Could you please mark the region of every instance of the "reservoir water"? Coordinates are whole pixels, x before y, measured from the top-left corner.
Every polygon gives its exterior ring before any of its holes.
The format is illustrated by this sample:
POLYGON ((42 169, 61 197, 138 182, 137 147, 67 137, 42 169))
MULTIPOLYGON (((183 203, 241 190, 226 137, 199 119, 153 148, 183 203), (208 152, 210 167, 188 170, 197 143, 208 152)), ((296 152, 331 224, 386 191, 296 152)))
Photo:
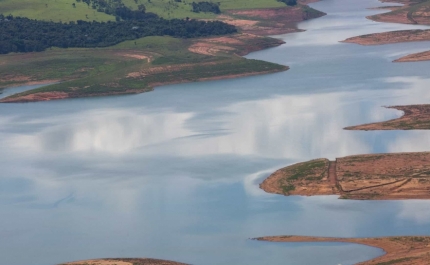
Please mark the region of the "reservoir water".
POLYGON ((250 54, 249 58, 261 59, 291 66, 291 70, 281 73, 237 79, 157 87, 154 92, 128 96, 78 99, 22 104, 0 104, 0 263, 10 265, 50 265, 73 260, 108 257, 150 257, 174 260, 199 265, 244 264, 299 265, 316 264, 320 265, 353 264, 382 254, 382 250, 354 244, 291 244, 258 242, 248 239, 260 236, 289 234, 302 235, 356 237, 400 235, 430 235, 430 202, 417 200, 401 201, 356 201, 338 200, 336 196, 290 197, 268 194, 259 189, 258 184, 274 170, 292 163, 322 157, 332 158, 361 153, 430 151, 430 133, 426 131, 359 132, 341 130, 346 126, 383 120, 400 116, 401 112, 381 108, 385 105, 428 103, 430 98, 430 62, 406 63, 391 63, 394 59, 407 54, 430 49, 430 42, 408 43, 367 47, 338 42, 348 37, 369 33, 403 29, 426 28, 422 26, 378 23, 364 17, 382 11, 365 8, 383 5, 375 0, 324 0, 311 6, 329 14, 325 17, 298 24, 307 32, 277 36, 286 41, 286 45, 250 54))

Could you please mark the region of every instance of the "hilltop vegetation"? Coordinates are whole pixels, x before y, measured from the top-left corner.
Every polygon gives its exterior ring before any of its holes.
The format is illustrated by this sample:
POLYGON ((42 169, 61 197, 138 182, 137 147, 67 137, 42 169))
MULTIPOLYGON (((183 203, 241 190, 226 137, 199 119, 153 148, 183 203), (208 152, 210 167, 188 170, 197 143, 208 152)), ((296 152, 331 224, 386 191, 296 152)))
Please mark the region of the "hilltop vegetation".
POLYGON ((114 22, 87 22, 83 21, 64 23, 39 21, 26 18, 16 18, 9 16, 6 18, 0 15, 0 54, 12 52, 39 52, 51 47, 59 47, 63 48, 74 47, 104 47, 111 46, 126 40, 132 40, 148 36, 170 36, 182 38, 203 37, 213 35, 220 35, 238 32, 234 26, 218 21, 208 21, 186 20, 175 19, 169 20, 160 18, 153 14, 149 14, 141 13, 140 19, 114 22))
MULTIPOLYGON (((86 21, 115 21, 115 15, 102 12, 97 12, 98 8, 94 9, 91 4, 89 5, 81 0, 81 3, 74 0, 2 0, 0 3, 0 11, 5 15, 10 15, 48 21, 65 22, 81 20, 86 21)), ((139 5, 144 5, 147 13, 154 13, 161 17, 168 19, 171 18, 215 18, 217 14, 205 12, 193 12, 192 2, 204 2, 197 0, 181 0, 181 3, 174 0, 122 0, 123 4, 132 10, 139 10, 139 5)), ((219 7, 221 11, 233 9, 243 9, 284 7, 285 4, 276 0, 216 0, 218 1, 205 0, 214 3, 220 3, 219 7)))

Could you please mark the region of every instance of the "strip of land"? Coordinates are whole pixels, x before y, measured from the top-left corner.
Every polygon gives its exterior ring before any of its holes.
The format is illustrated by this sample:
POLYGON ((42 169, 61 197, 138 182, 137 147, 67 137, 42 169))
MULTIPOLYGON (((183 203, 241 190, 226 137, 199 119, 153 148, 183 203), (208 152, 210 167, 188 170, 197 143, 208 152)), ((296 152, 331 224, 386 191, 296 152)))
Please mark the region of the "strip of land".
POLYGON ((339 195, 343 199, 368 200, 390 200, 413 199, 430 199, 430 152, 419 152, 413 153, 376 154, 348 156, 331 161, 327 159, 318 159, 292 165, 276 171, 260 184, 260 188, 270 193, 286 195, 300 195, 304 196, 325 195, 339 195))
POLYGON ((102 259, 88 260, 72 262, 68 263, 60 264, 58 265, 185 265, 187 264, 170 261, 154 259, 142 258, 117 258, 113 259, 102 259))
POLYGON ((45 80, 55 80, 59 83, 20 93, 1 99, 2 103, 30 102, 69 98, 130 94, 152 91, 155 86, 178 83, 201 81, 240 77, 278 72, 288 70, 287 66, 256 60, 246 59, 241 57, 251 52, 281 45, 282 41, 264 36, 268 35, 300 31, 296 27, 297 22, 326 15, 307 6, 306 3, 315 1, 303 0, 298 5, 290 7, 275 1, 274 8, 257 8, 247 9, 247 2, 237 1, 244 6, 224 10, 216 19, 236 26, 239 30, 238 34, 194 39, 180 39, 169 37, 147 37, 131 41, 127 41, 111 47, 87 49, 83 48, 63 49, 55 48, 38 53, 10 54, 0 56, 0 88, 24 85, 45 80))
POLYGON ((273 236, 271 237, 263 237, 257 238, 255 240, 275 242, 335 242, 352 243, 365 245, 375 247, 382 249, 386 252, 384 255, 371 260, 359 263, 356 265, 386 265, 390 264, 401 265, 423 265, 430 264, 430 237, 426 236, 401 236, 391 237, 369 238, 344 238, 297 236, 273 236))
POLYGON ((381 2, 386 2, 399 3, 405 5, 400 8, 396 8, 390 12, 375 15, 367 17, 369 19, 380 22, 395 23, 411 24, 415 24, 430 25, 430 0, 390 0, 381 2))
POLYGON ((390 120, 388 121, 372 123, 354 126, 347 127, 343 129, 350 130, 413 130, 426 130, 430 129, 430 105, 426 104, 421 105, 392 106, 386 108, 396 109, 404 112, 403 116, 399 118, 390 120))
MULTIPOLYGON (((370 16, 366 18, 380 22, 414 24, 430 25, 430 0, 388 0, 383 2, 391 2, 403 4, 405 6, 399 7, 382 7, 379 9, 387 9, 392 11, 386 13, 370 16)), ((405 42, 426 41, 430 41, 430 30, 402 30, 396 31, 363 35, 346 39, 342 42, 353 43, 363 45, 379 45, 405 42)), ((407 55, 396 60, 393 62, 413 62, 430 60, 430 51, 423 52, 407 55)))
POLYGON ((405 42, 428 41, 430 40, 430 30, 401 30, 399 31, 395 31, 379 33, 370 34, 349 38, 343 41, 347 43, 353 43, 363 45, 379 45, 396 43, 405 42))

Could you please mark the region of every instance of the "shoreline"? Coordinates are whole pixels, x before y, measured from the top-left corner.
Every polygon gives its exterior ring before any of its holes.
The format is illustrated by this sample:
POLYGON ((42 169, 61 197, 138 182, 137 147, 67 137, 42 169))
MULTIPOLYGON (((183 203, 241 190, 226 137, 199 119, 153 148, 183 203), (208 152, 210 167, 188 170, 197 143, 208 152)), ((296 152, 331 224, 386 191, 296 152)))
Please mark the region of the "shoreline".
MULTIPOLYGON (((83 84, 79 78, 62 78, 65 82, 60 85, 50 86, 35 90, 31 90, 9 96, 0 100, 0 103, 17 103, 46 101, 60 99, 116 95, 135 94, 154 90, 158 86, 163 85, 226 79, 259 75, 286 71, 290 67, 263 61, 251 60, 243 57, 249 53, 279 46, 285 43, 281 40, 266 36, 270 35, 302 31, 297 28, 297 23, 326 15, 327 14, 311 8, 306 3, 318 2, 314 0, 301 0, 297 6, 276 8, 228 10, 219 16, 219 20, 235 25, 239 30, 237 34, 194 39, 183 41, 188 52, 209 58, 208 63, 191 61, 185 64, 168 64, 160 66, 154 65, 153 60, 149 60, 144 68, 129 72, 118 81, 109 82, 105 84, 94 85, 90 82, 83 84), (79 86, 72 85, 68 83, 79 83, 79 86), (202 71, 202 74, 197 74, 197 71, 202 71), (132 85, 127 85, 130 81, 132 85)), ((144 49, 131 52, 148 52, 144 49)), ((29 82, 42 82, 38 80, 29 82)), ((166 61, 171 57, 166 56, 166 61)), ((146 58, 152 58, 149 54, 146 58)))
POLYGON ((430 236, 396 236, 388 237, 366 238, 352 238, 330 237, 297 236, 296 236, 293 235, 289 236, 272 236, 255 238, 253 240, 273 242, 288 242, 292 243, 305 242, 334 242, 359 244, 377 248, 382 250, 386 253, 373 259, 358 263, 357 265, 397 264, 402 265, 413 264, 417 265, 422 264, 429 264, 430 260, 430 247, 429 249, 430 240, 430 236))
POLYGON ((343 128, 346 130, 362 130, 366 131, 375 130, 426 130, 430 129, 430 104, 422 104, 420 105, 414 105, 392 106, 384 107, 390 109, 395 109, 401 111, 403 111, 403 115, 401 117, 393 119, 386 121, 350 126, 343 128))
POLYGON ((430 172, 430 152, 414 152, 412 153, 394 153, 372 154, 354 155, 338 158, 333 161, 323 158, 294 164, 277 170, 262 182, 259 187, 268 193, 277 194, 287 196, 294 195, 305 196, 338 195, 340 199, 365 200, 387 200, 430 199, 430 178, 426 172, 430 172))
POLYGON ((94 259, 77 261, 58 264, 59 265, 188 265, 188 264, 171 261, 163 260, 148 258, 107 258, 103 259, 94 259))

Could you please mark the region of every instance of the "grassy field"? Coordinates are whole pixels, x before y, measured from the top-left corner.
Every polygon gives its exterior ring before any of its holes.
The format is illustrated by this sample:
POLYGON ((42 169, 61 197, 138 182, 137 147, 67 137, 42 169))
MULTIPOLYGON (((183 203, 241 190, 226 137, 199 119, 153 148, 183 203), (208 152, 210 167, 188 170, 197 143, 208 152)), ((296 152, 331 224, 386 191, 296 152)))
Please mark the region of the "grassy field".
MULTIPOLYGON (((257 60, 250 60, 230 54, 208 55, 193 53, 188 50, 195 40, 166 37, 148 37, 133 41, 127 41, 112 47, 93 49, 61 49, 57 48, 38 53, 12 54, 0 56, 0 88, 26 83, 30 81, 53 80, 60 80, 64 82, 15 95, 17 97, 43 92, 62 92, 67 93, 69 97, 78 97, 134 93, 149 91, 153 86, 162 84, 184 82, 189 82, 220 77, 238 76, 286 70, 285 66, 257 60)), ((261 40, 250 39, 249 42, 254 42, 260 44, 261 40)))
MULTIPOLYGON (((78 3, 74 0, 0 0, 0 13, 6 15, 11 14, 15 16, 20 16, 43 20, 62 21, 64 22, 69 21, 83 20, 92 21, 106 21, 116 19, 112 16, 98 12, 82 2, 78 3), (71 4, 75 2, 76 9, 71 4)), ((165 18, 215 18, 216 15, 211 13, 193 13, 190 5, 193 1, 189 0, 180 2, 176 2, 173 0, 151 0, 151 4, 146 0, 138 0, 136 5, 135 0, 122 0, 126 5, 133 9, 137 9, 137 4, 144 4, 148 12, 153 12, 165 18)), ((285 6, 285 4, 272 0, 217 0, 220 4, 221 10, 234 9, 242 9, 261 8, 278 7, 285 6)))

